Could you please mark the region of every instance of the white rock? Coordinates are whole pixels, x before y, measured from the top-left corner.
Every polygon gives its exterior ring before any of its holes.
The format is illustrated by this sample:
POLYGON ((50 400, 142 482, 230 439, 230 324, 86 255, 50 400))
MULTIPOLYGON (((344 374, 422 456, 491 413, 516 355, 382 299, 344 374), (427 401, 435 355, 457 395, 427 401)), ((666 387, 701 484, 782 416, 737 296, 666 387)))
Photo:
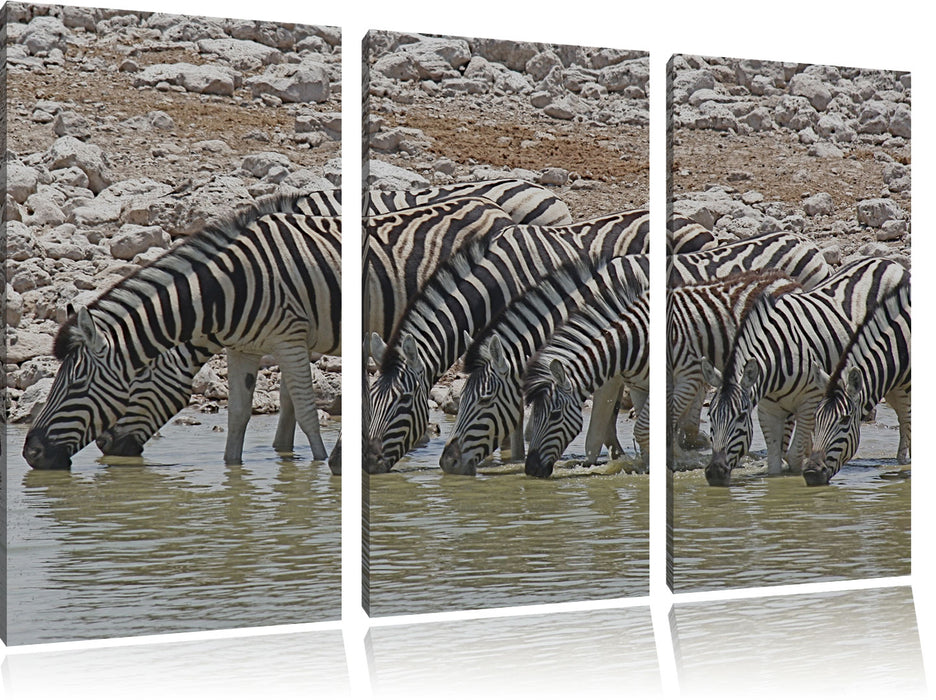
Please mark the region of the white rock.
POLYGON ((390 190, 401 190, 430 186, 429 181, 418 173, 381 161, 372 159, 368 161, 365 182, 366 186, 373 189, 390 190))
POLYGON ((906 214, 893 199, 885 198, 874 198, 860 201, 857 205, 857 216, 859 224, 863 224, 872 228, 879 228, 883 226, 885 222, 892 220, 898 220, 906 218, 906 214))
POLYGON ((90 137, 91 133, 88 121, 79 113, 69 110, 58 112, 52 123, 54 133, 58 136, 72 136, 84 140, 90 137))
POLYGON ((19 364, 30 359, 41 356, 48 356, 52 354, 53 338, 48 334, 25 330, 18 330, 13 334, 7 336, 7 346, 6 363, 19 364))
POLYGON ((232 96, 239 81, 239 74, 229 67, 209 64, 196 65, 184 62, 170 64, 157 64, 148 66, 134 76, 133 85, 137 87, 146 86, 154 87, 163 82, 183 87, 187 92, 232 96))
POLYGON ((281 64, 270 66, 262 75, 249 78, 244 82, 251 89, 253 96, 271 95, 285 102, 294 103, 324 102, 330 97, 330 84, 328 70, 324 65, 313 60, 309 60, 299 64, 281 64))
POLYGON ((31 422, 38 416, 46 400, 54 382, 53 378, 46 378, 38 381, 26 389, 20 397, 15 406, 10 412, 9 419, 11 423, 31 422))
POLYGON ((130 260, 154 247, 166 249, 170 246, 170 237, 163 229, 157 226, 144 227, 131 224, 123 226, 110 242, 110 252, 113 257, 122 260, 130 260))
POLYGON ((274 152, 262 152, 245 156, 242 162, 241 167, 251 175, 257 178, 263 178, 273 168, 277 166, 284 168, 288 171, 291 167, 291 163, 288 157, 282 153, 274 152))
POLYGON ((832 94, 828 87, 818 77, 805 73, 801 73, 792 77, 789 83, 789 88, 790 94, 805 97, 817 111, 824 111, 832 98, 832 94))
POLYGON ((15 161, 7 162, 7 190, 17 203, 24 203, 28 197, 36 191, 39 180, 37 171, 33 168, 15 161))
POLYGON ((93 192, 97 193, 110 185, 112 181, 106 172, 106 162, 102 149, 97 145, 83 142, 73 136, 64 136, 55 140, 45 156, 50 170, 64 168, 77 167, 83 171, 88 178, 88 186, 93 192))
POLYGON ((19 43, 24 44, 31 55, 46 54, 55 49, 65 52, 67 45, 67 40, 71 33, 59 18, 51 16, 39 16, 32 19, 19 37, 19 43))
POLYGON ((250 40, 225 38, 217 39, 202 39, 197 42, 198 50, 202 53, 216 54, 237 70, 256 70, 265 65, 280 63, 284 61, 282 52, 275 48, 250 40))
POLYGON ((888 130, 894 136, 910 139, 911 135, 911 114, 910 109, 906 106, 900 103, 896 108, 890 118, 888 130))
POLYGON ((822 192, 811 196, 804 200, 803 205, 805 213, 809 216, 826 215, 832 214, 834 210, 834 202, 832 198, 828 193, 822 192))

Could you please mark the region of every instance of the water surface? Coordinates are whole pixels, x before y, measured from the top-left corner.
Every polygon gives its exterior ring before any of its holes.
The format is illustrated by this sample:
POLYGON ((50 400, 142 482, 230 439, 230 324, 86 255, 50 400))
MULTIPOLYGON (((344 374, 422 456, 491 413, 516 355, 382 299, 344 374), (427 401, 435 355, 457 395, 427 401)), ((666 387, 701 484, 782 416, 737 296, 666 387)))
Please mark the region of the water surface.
MULTIPOLYGON (((632 471, 637 464, 633 450, 621 460, 589 469, 574 463, 585 455, 582 435, 565 451, 565 460, 548 480, 525 477, 522 463, 504 464, 495 459, 485 464, 476 478, 443 474, 437 463, 453 423, 453 418, 434 412, 429 419, 440 424, 441 434, 424 447, 414 450, 389 474, 369 476, 369 526, 370 610, 374 616, 647 595, 649 570, 648 525, 649 475, 632 471)), ((618 430, 626 450, 631 443, 630 430, 634 421, 621 417, 618 430)))
MULTIPOLYGON (((270 449, 276 416, 254 416, 247 432, 243 466, 223 465, 226 415, 185 412, 201 425, 168 425, 146 447, 143 459, 105 463, 93 444, 74 457, 71 471, 31 471, 20 455, 27 427, 8 425, 9 641, 14 644, 319 621, 340 616, 340 482, 323 463, 313 462, 304 434, 297 434, 297 454, 290 460, 270 449)), ((335 443, 340 422, 322 428, 327 448, 335 443)))
POLYGON ((732 484, 729 488, 709 487, 701 469, 673 473, 672 548, 673 579, 676 591, 730 588, 906 575, 910 573, 910 465, 896 465, 897 432, 894 412, 882 404, 875 424, 863 424, 859 452, 826 487, 807 487, 801 475, 767 477, 763 439, 757 428, 752 457, 746 458, 741 469, 732 473, 732 484))

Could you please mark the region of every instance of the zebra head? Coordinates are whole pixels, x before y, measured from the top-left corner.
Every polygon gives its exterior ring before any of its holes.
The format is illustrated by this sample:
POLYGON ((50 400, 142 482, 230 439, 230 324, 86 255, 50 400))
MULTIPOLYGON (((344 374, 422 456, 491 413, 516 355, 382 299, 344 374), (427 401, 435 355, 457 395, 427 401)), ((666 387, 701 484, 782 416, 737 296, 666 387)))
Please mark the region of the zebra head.
POLYGON ((530 424, 530 442, 524 472, 530 476, 547 477, 551 474, 555 463, 575 436, 581 431, 583 423, 583 412, 581 399, 574 390, 560 360, 554 358, 549 362, 547 372, 542 372, 542 368, 534 365, 528 370, 526 389, 527 400, 531 407, 530 424))
POLYGON ((380 366, 380 375, 370 387, 370 415, 364 446, 363 466, 368 473, 385 473, 410 450, 423 435, 428 425, 428 390, 424 364, 419 355, 415 340, 410 334, 404 334, 398 347, 388 347, 378 335, 372 334, 371 353, 380 366))
POLYGON ((740 378, 724 377, 718 372, 707 358, 703 358, 702 367, 704 379, 716 389, 709 405, 712 457, 705 469, 705 477, 711 486, 729 486, 731 471, 736 467, 749 448, 753 432, 752 413, 755 401, 754 388, 760 370, 753 358, 745 364, 740 378))
POLYGON ((27 434, 22 456, 35 469, 69 469, 73 455, 94 439, 101 431, 112 425, 124 411, 129 400, 130 379, 123 355, 115 350, 105 335, 100 331, 87 308, 80 308, 61 328, 54 344, 54 353, 61 363, 44 407, 27 434))
POLYGON ((814 427, 812 451, 804 467, 803 476, 808 485, 826 485, 841 468, 856 452, 860 437, 860 421, 863 414, 862 399, 862 378, 860 368, 853 367, 847 371, 844 381, 833 381, 817 366, 813 367, 814 378, 826 385, 826 392, 817 409, 814 427))
POLYGON ((213 354, 211 350, 184 343, 158 356, 152 364, 134 376, 131 382, 130 399, 125 412, 114 425, 99 434, 95 443, 105 455, 128 456, 138 456, 142 453, 144 444, 173 416, 187 406, 192 392, 192 382, 199 369, 213 354))
MULTIPOLYGON (((474 475, 478 463, 491 454, 499 443, 521 420, 523 409, 519 378, 508 361, 500 336, 492 334, 488 340, 482 342, 475 355, 469 349, 470 358, 466 358, 466 369, 470 372, 461 396, 455 425, 440 459, 441 468, 447 473, 474 475)), ((471 346, 470 339, 466 334, 466 343, 471 346)))

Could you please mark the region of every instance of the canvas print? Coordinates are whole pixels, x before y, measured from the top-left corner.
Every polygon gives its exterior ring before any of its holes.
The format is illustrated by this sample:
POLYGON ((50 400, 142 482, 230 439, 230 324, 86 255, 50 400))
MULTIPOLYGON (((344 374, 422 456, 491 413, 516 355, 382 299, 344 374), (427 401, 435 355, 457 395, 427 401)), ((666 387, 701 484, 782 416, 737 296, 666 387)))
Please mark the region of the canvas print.
POLYGON ((668 63, 668 151, 667 422, 669 581, 676 591, 902 575, 910 572, 910 172, 910 74, 898 71, 678 55, 668 63))
POLYGON ((340 610, 340 463, 329 457, 338 441, 341 415, 340 34, 337 28, 12 2, 4 7, 5 351, 5 641, 16 644, 337 619, 340 610))
POLYGON ((364 427, 365 607, 375 615, 631 596, 648 591, 648 188, 648 56, 640 51, 379 31, 371 31, 364 41, 365 84, 364 427))

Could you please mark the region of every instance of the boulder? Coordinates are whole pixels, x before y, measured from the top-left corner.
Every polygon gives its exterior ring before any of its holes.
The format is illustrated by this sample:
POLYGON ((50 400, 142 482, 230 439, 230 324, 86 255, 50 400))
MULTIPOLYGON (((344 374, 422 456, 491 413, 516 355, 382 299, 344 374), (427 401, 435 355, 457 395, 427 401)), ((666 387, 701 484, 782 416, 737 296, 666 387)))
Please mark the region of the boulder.
POLYGON ((308 60, 299 64, 280 64, 269 66, 263 74, 249 78, 245 82, 255 97, 270 95, 289 103, 320 103, 328 100, 330 93, 330 83, 328 70, 326 66, 314 60, 308 60))

